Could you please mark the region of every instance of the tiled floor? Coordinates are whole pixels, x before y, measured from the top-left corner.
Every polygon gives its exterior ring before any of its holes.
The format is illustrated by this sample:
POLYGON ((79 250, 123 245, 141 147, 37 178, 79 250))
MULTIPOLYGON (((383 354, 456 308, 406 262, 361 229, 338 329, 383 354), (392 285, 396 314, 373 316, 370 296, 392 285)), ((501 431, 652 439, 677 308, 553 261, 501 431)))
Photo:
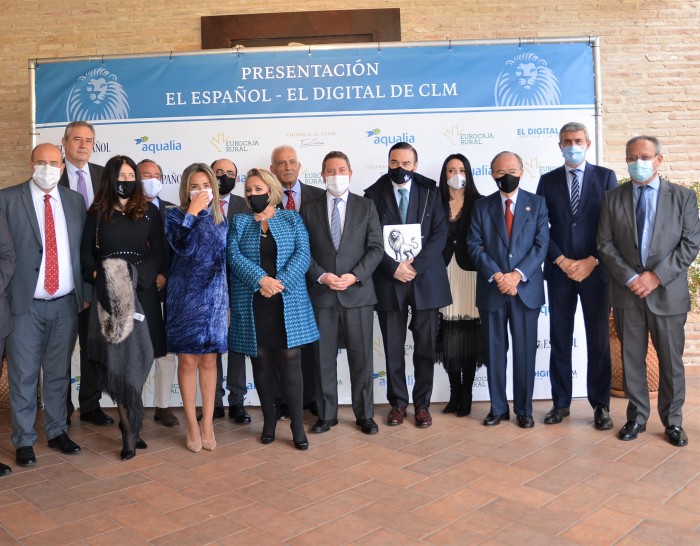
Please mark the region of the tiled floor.
MULTIPOLYGON (((625 400, 612 400, 615 431, 595 432, 587 401, 574 402, 571 417, 558 427, 540 424, 550 402, 535 403, 536 428, 524 432, 512 422, 488 429, 481 425, 489 404, 475 403, 471 417, 442 416, 442 404, 433 406, 434 426, 419 430, 409 423, 393 428, 381 425, 379 434, 365 437, 355 426, 349 407, 342 408, 340 424, 324 435, 308 435, 312 446, 305 453, 294 450, 287 422, 279 422, 277 442, 268 446, 260 445, 261 413, 252 408, 253 425, 240 427, 226 419, 215 421, 218 446, 214 452, 191 453, 185 449, 184 428, 169 430, 155 423, 148 409, 143 435, 150 447, 126 463, 118 460, 120 445, 118 427, 99 428, 75 422, 69 434, 84 447, 81 454, 67 457, 49 449, 43 436, 35 446, 39 464, 29 470, 15 466, 8 411, 0 411, 0 461, 12 462, 13 474, 0 479, 0 544, 53 545, 69 544, 102 545, 251 545, 278 544, 326 546, 338 544, 394 545, 429 544, 700 544, 700 374, 689 377, 684 423, 691 445, 679 450, 666 442, 657 415, 653 414, 646 432, 633 442, 619 442, 615 433, 624 421, 625 400)), ((377 407, 378 417, 384 417, 387 407, 377 407)))

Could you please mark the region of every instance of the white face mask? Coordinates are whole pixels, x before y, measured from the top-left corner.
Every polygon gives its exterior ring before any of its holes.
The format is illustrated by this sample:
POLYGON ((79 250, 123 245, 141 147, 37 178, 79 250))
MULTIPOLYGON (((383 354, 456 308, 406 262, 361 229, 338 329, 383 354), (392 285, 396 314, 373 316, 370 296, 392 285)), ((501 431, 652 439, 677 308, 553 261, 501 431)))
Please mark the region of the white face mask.
POLYGON ((337 197, 342 195, 349 189, 350 179, 349 175, 334 175, 332 176, 327 176, 325 180, 326 181, 327 189, 331 194, 337 197))
POLYGON ((143 188, 145 195, 150 198, 154 198, 157 197, 162 189, 162 184, 161 180, 153 178, 142 179, 143 188))
POLYGON ((33 179, 37 186, 44 190, 51 190, 58 184, 61 174, 61 169, 47 164, 43 165, 35 165, 34 170, 33 179))
POLYGON ((463 189, 466 185, 466 177, 460 174, 457 174, 447 180, 448 186, 456 190, 463 189))
POLYGON ((208 196, 208 200, 207 204, 211 203, 211 202, 213 198, 213 190, 210 188, 206 189, 200 190, 191 190, 190 193, 190 201, 192 201, 196 195, 200 193, 201 192, 206 192, 208 196))

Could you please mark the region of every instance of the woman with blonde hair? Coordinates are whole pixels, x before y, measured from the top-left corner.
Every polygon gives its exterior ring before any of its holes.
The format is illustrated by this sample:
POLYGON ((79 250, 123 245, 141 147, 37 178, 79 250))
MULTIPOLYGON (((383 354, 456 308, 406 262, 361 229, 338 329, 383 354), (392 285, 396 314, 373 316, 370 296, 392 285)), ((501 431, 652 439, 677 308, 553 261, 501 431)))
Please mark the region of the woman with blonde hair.
POLYGON ((168 351, 178 354, 178 378, 187 424, 187 448, 195 453, 203 449, 212 450, 216 447, 212 420, 217 376, 216 355, 227 351, 226 334, 228 314, 228 299, 226 275, 226 245, 227 223, 220 210, 217 179, 210 167, 202 163, 194 163, 183 171, 179 192, 180 206, 167 209, 165 227, 166 235, 172 249, 172 259, 166 303, 166 327, 168 351), (195 411, 198 373, 203 412, 200 431, 195 411))
POLYGON ((252 212, 233 216, 228 237, 227 256, 231 277, 231 323, 229 333, 229 348, 233 351, 251 356, 254 377, 259 396, 264 419, 261 442, 267 444, 274 442, 276 423, 274 396, 278 376, 289 407, 294 447, 304 451, 309 445, 304 429, 303 414, 303 385, 301 367, 301 346, 318 340, 319 334, 305 282, 305 275, 310 263, 310 251, 308 234, 298 212, 277 208, 282 199, 282 187, 276 177, 264 169, 251 169, 247 174, 245 189, 246 201, 252 212))

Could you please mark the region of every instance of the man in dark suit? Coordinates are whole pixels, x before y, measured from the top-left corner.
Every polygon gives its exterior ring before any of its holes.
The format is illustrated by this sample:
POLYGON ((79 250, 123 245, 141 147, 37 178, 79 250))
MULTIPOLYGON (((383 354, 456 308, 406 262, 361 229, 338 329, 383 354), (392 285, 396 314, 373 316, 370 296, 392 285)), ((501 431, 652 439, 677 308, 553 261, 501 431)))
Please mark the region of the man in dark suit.
POLYGON ((669 442, 675 446, 687 446, 688 438, 682 427, 682 410, 685 398, 685 372, 682 359, 685 338, 684 327, 690 306, 687 274, 700 249, 700 222, 696 195, 692 190, 660 179, 657 171, 663 160, 660 141, 654 136, 639 136, 629 140, 626 146, 626 160, 632 181, 606 193, 602 204, 597 241, 598 254, 611 275, 610 299, 622 347, 624 390, 628 398, 627 421, 619 432, 620 440, 635 440, 638 434, 645 431, 650 412, 646 365, 648 337, 649 332, 659 360, 659 380, 658 411, 669 442))
MULTIPOLYGON (((83 121, 73 121, 66 126, 62 143, 65 159, 65 168, 59 181, 59 185, 69 188, 81 194, 86 210, 90 207, 98 190, 103 172, 103 167, 89 162, 93 150, 95 134, 94 128, 90 123, 83 121)), ((113 419, 101 410, 99 403, 102 395, 102 391, 97 372, 97 364, 87 358, 87 341, 89 317, 89 302, 92 296, 89 292, 85 297, 88 303, 78 316, 78 332, 80 347, 80 387, 78 393, 80 412, 80 420, 99 425, 110 425, 114 423, 113 419)), ((67 398, 68 420, 74 410, 71 393, 70 384, 67 398)))
POLYGON ((16 269, 7 289, 14 327, 7 340, 13 443, 16 449, 16 461, 21 467, 37 464, 33 448, 37 435, 34 426, 37 415, 37 392, 41 370, 44 409, 43 424, 49 446, 65 453, 77 453, 81 448, 67 436, 66 411, 66 393, 70 378, 70 359, 77 335, 78 313, 84 307, 84 290, 80 262, 80 245, 86 213, 82 196, 57 184, 63 167, 60 149, 52 144, 40 144, 32 152, 33 177, 26 182, 2 190, 2 204, 16 251, 16 269))
POLYGON ((373 202, 349 192, 352 174, 348 157, 343 152, 333 151, 325 156, 322 165, 322 176, 328 188, 325 194, 307 201, 301 213, 308 231, 312 258, 307 277, 309 292, 320 333, 318 366, 316 370, 316 398, 318 418, 311 431, 322 434, 338 423, 337 361, 339 331, 342 335, 347 353, 350 375, 352 405, 357 424, 365 434, 373 434, 379 431, 374 419, 373 388, 373 338, 374 306, 377 302, 372 276, 383 256, 383 243, 378 215, 373 202))
POLYGON ((452 300, 442 254, 447 238, 448 228, 443 205, 435 181, 416 173, 418 161, 417 152, 408 142, 398 142, 389 149, 389 172, 378 179, 364 194, 375 203, 381 225, 420 224, 422 248, 416 257, 399 262, 385 252, 373 278, 378 301, 377 308, 385 352, 387 372, 387 397, 391 407, 386 422, 391 426, 403 424, 409 399, 405 370, 405 344, 409 307, 411 308, 411 319, 408 325, 413 334, 414 344, 413 358, 415 382, 412 394, 416 426, 423 428, 433 425, 429 409, 435 363, 436 341, 439 308, 450 304, 452 300))
MULTIPOLYGON (((278 179, 283 187, 283 199, 281 205, 283 209, 302 211, 305 202, 326 193, 323 189, 302 183, 299 179, 299 174, 301 167, 295 150, 291 146, 283 145, 272 150, 270 170, 278 179)), ((302 348, 302 368, 304 387, 304 408, 317 415, 318 413, 315 397, 315 371, 317 367, 318 347, 317 341, 302 348)), ((278 407, 278 416, 286 419, 286 404, 282 403, 278 407)))
MULTIPOLYGON (((238 424, 251 424, 251 418, 244 405, 244 399, 247 393, 245 361, 245 355, 228 350, 226 382, 229 392, 228 398, 229 418, 238 424)), ((237 166, 230 160, 223 158, 212 162, 211 167, 217 178, 219 185, 219 199, 223 215, 230 221, 233 215, 249 213, 245 200, 241 197, 233 194, 237 178, 237 166)), ((217 357, 217 386, 215 399, 214 418, 220 418, 225 415, 223 400, 225 394, 222 358, 220 353, 217 357)))
MULTIPOLYGON (((180 425, 179 421, 170 408, 170 399, 172 391, 172 387, 177 367, 176 357, 172 354, 168 354, 155 359, 154 390, 154 420, 167 427, 175 427, 180 425)), ((154 160, 144 159, 137 164, 146 199, 158 208, 164 228, 165 222, 166 209, 176 205, 159 197, 162 186, 162 169, 154 160)), ((169 246, 166 242, 163 254, 163 259, 160 271, 156 278, 156 284, 158 289, 160 302, 164 305, 167 280, 169 274, 171 257, 169 246)))
MULTIPOLYGON (((16 257, 10 231, 7 223, 5 209, 2 203, 2 196, 0 192, 0 359, 3 358, 6 338, 12 330, 12 319, 8 296, 6 290, 15 270, 16 257)), ((10 467, 4 464, 0 463, 0 476, 9 475, 12 471, 10 467)))
POLYGON ((565 160, 565 165, 542 176, 536 192, 545 198, 549 214, 550 236, 547 258, 544 265, 544 277, 547 283, 550 319, 550 375, 553 406, 544 419, 544 424, 558 424, 569 414, 572 395, 572 347, 577 298, 581 300, 587 344, 587 390, 588 400, 594 410, 594 427, 600 430, 609 430, 613 425, 609 412, 611 377, 608 288, 609 276, 604 266, 600 266, 595 242, 601 204, 605 191, 618 187, 614 171, 585 162, 585 155, 591 144, 584 124, 572 122, 563 126, 559 134, 559 145, 565 160))
POLYGON ((484 422, 484 426, 494 426, 511 417, 506 392, 506 378, 509 324, 513 345, 512 357, 514 410, 519 427, 533 428, 532 405, 537 345, 537 322, 544 299, 542 264, 546 256, 549 240, 547 207, 544 198, 518 188, 523 172, 522 159, 515 153, 504 151, 496 155, 491 163, 492 175, 500 190, 475 202, 472 215, 468 245, 470 257, 478 270, 476 303, 480 313, 487 356, 487 374, 491 408, 484 422))

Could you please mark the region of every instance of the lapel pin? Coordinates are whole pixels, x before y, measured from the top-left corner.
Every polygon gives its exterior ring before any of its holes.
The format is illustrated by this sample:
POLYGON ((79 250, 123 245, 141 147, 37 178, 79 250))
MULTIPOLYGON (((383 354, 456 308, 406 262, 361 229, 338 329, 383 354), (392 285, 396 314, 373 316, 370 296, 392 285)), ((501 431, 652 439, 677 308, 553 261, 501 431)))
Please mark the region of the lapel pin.
POLYGON ((528 206, 527 205, 525 209, 526 211, 527 212, 528 212, 532 209, 528 206))

